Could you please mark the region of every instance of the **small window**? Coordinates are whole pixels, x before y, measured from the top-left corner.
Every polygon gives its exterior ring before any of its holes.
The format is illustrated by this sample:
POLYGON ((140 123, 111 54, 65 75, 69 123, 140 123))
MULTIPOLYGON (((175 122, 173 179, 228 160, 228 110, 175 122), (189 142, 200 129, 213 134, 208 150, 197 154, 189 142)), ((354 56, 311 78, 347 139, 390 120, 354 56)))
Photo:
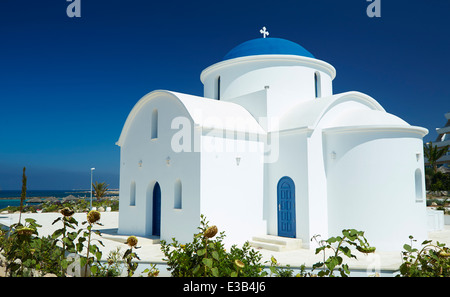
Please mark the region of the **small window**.
POLYGON ((151 139, 157 139, 158 137, 158 110, 156 109, 154 109, 152 113, 151 126, 151 139))
POLYGON ((221 84, 221 78, 222 77, 218 76, 216 84, 217 84, 216 87, 216 96, 217 100, 220 100, 221 84))
POLYGON ((130 185, 130 206, 135 206, 136 204, 136 184, 133 180, 130 185))
POLYGON ((174 188, 174 209, 182 209, 182 184, 180 179, 178 179, 175 181, 174 188))
POLYGON ((423 195, 422 178, 422 174, 420 169, 416 169, 415 174, 415 198, 416 202, 420 202, 423 201, 423 195))
POLYGON ((315 72, 314 77, 315 96, 315 98, 320 98, 321 96, 321 81, 320 74, 319 72, 315 72))

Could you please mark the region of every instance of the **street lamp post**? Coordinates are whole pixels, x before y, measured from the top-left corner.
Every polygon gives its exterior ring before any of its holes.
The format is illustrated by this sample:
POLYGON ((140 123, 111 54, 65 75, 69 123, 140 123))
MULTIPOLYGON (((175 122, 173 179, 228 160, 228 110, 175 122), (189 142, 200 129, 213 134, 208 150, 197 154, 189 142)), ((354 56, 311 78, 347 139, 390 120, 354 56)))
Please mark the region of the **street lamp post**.
POLYGON ((93 172, 95 169, 96 168, 91 168, 91 178, 90 193, 90 210, 92 210, 92 192, 93 176, 93 172))

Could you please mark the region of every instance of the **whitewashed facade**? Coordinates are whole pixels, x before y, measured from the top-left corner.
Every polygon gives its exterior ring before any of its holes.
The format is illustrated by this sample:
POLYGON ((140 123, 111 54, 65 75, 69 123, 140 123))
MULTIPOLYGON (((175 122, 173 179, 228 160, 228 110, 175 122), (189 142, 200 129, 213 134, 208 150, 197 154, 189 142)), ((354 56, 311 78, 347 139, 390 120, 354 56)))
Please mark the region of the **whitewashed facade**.
POLYGON ((332 82, 336 75, 335 67, 316 58, 299 45, 283 39, 273 38, 261 38, 246 42, 233 49, 223 60, 205 69, 200 77, 204 87, 204 97, 200 97, 162 90, 153 91, 139 100, 129 115, 117 143, 120 147, 120 196, 119 233, 146 236, 157 236, 168 241, 173 237, 182 242, 190 241, 199 224, 200 214, 204 214, 210 222, 226 233, 227 242, 241 244, 255 235, 265 234, 301 238, 304 246, 309 247, 311 237, 319 233, 322 239, 339 234, 346 227, 365 231, 370 243, 380 250, 400 250, 410 234, 420 240, 427 237, 427 219, 425 199, 423 144, 422 138, 429 132, 424 128, 412 126, 394 115, 387 113, 376 100, 360 92, 333 94, 332 82))

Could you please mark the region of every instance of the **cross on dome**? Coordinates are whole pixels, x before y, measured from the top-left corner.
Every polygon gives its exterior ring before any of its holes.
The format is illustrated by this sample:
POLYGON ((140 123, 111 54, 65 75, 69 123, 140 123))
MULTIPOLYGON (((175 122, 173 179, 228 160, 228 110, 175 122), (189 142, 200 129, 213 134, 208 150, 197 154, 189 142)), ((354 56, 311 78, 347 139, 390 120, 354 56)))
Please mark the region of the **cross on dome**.
POLYGON ((267 38, 265 37, 269 35, 269 33, 270 32, 266 31, 266 27, 264 26, 260 31, 261 34, 263 34, 263 38, 267 38))

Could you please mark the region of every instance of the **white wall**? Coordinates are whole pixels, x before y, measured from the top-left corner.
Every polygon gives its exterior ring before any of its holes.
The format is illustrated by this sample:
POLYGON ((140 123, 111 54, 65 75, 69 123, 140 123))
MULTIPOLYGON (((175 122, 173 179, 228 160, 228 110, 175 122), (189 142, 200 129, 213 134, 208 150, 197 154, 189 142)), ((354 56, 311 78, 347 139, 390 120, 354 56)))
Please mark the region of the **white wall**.
POLYGON ((220 100, 232 100, 234 98, 264 90, 267 85, 270 91, 270 95, 267 102, 267 108, 268 116, 278 116, 288 108, 294 104, 304 100, 310 100, 315 98, 314 75, 317 71, 320 75, 321 89, 321 97, 332 96, 332 80, 335 74, 335 70, 331 65, 319 60, 297 56, 283 55, 268 55, 264 56, 255 56, 243 57, 225 61, 216 64, 204 70, 201 77, 204 84, 204 97, 217 99, 217 80, 220 75, 220 100))
POLYGON ((245 142, 236 138, 223 138, 213 131, 205 132, 202 138, 203 151, 201 155, 201 213, 207 217, 211 225, 217 225, 219 232, 226 231, 226 244, 236 244, 241 245, 255 235, 266 234, 266 223, 263 219, 263 164, 262 159, 263 149, 262 144, 257 141, 250 141, 254 146, 243 149, 245 142), (236 157, 241 158, 238 166, 236 157))
POLYGON ((277 204, 277 186, 279 181, 282 177, 287 176, 291 178, 295 185, 296 237, 302 239, 304 246, 308 246, 310 238, 310 233, 308 191, 308 182, 307 139, 309 131, 301 128, 300 130, 280 133, 279 148, 279 157, 275 162, 266 164, 265 197, 264 209, 268 224, 268 234, 274 235, 278 235, 277 204))
MULTIPOLYGON (((329 229, 329 236, 340 235, 343 228, 352 228, 364 231, 369 242, 379 250, 401 250, 403 245, 409 242, 408 236, 412 235, 420 241, 425 239, 427 226, 425 200, 425 190, 421 195, 423 199, 416 199, 415 173, 418 168, 424 176, 423 166, 422 137, 413 132, 404 131, 397 131, 391 127, 384 129, 341 131, 337 130, 326 132, 326 140, 324 144, 324 155, 326 159, 328 195, 329 229), (421 154, 417 160, 417 153, 421 154)), ((426 189, 421 178, 422 189, 426 189)))
POLYGON ((192 236, 197 230, 200 218, 199 207, 200 194, 199 190, 200 154, 193 152, 173 152, 171 144, 172 136, 178 131, 171 128, 172 120, 178 116, 190 117, 174 96, 149 94, 152 98, 141 106, 130 126, 121 147, 119 219, 119 233, 124 234, 131 234, 143 236, 151 235, 152 229, 152 200, 153 186, 157 181, 161 186, 161 239, 170 240, 174 237, 181 241, 192 240, 192 236), (177 179, 181 179, 182 187, 182 209, 174 209, 174 187, 177 179), (158 110, 158 139, 151 139, 151 117, 155 108, 158 110), (136 199, 135 205, 130 205, 130 185, 134 181, 136 185, 136 199), (167 165, 167 158, 171 159, 167 165))

